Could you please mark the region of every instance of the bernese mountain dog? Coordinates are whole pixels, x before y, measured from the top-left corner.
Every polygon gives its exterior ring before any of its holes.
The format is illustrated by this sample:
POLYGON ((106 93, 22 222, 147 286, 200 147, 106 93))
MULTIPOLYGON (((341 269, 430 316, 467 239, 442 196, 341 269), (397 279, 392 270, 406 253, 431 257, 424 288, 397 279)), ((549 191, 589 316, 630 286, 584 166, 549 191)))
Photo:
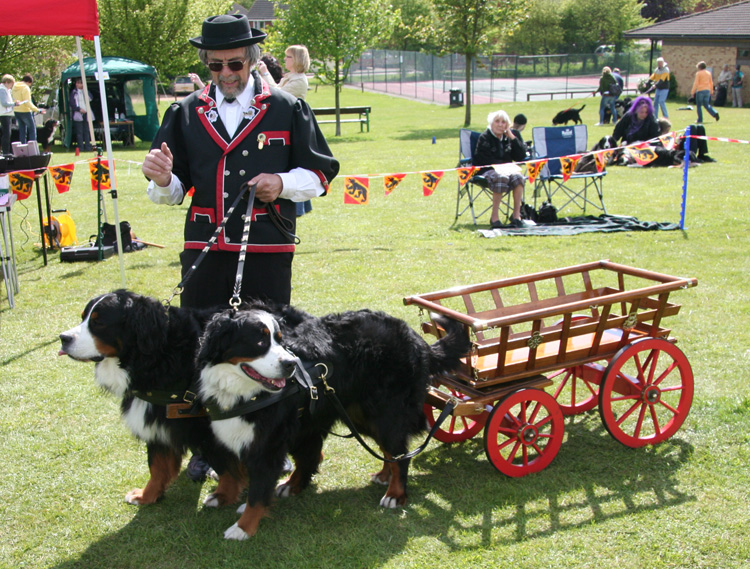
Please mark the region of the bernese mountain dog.
POLYGON ((458 368, 471 346, 464 324, 446 318, 439 321, 446 335, 430 346, 403 321, 381 312, 362 310, 315 317, 292 307, 273 307, 257 303, 217 314, 206 326, 198 351, 199 395, 210 412, 214 434, 241 459, 249 478, 247 501, 238 511, 241 518, 224 532, 225 539, 244 540, 255 534, 270 505, 286 454, 290 454, 295 464, 291 476, 276 488, 275 494, 280 497, 295 496, 309 485, 321 462, 324 439, 340 416, 330 394, 335 394, 359 433, 375 440, 385 458, 381 471, 371 475, 371 481, 389 486, 379 504, 386 508, 397 508, 405 503, 409 458, 404 458, 410 437, 426 430, 423 406, 430 379, 458 368), (325 379, 315 395, 299 385, 300 369, 325 369, 325 379), (274 403, 248 411, 252 406, 270 398, 278 398, 274 403))
POLYGON ((123 289, 94 298, 86 305, 79 325, 60 334, 61 354, 83 362, 96 362, 95 381, 99 386, 121 399, 121 412, 123 420, 134 436, 146 443, 150 478, 144 489, 135 489, 127 493, 125 499, 129 504, 142 505, 154 503, 161 498, 169 485, 178 475, 187 449, 202 456, 219 475, 218 488, 203 501, 208 507, 236 503, 245 483, 242 468, 234 454, 216 441, 205 414, 183 412, 191 410, 190 391, 196 379, 195 355, 204 324, 216 311, 163 306, 159 301, 123 289), (167 418, 168 407, 175 412, 177 418, 167 418))

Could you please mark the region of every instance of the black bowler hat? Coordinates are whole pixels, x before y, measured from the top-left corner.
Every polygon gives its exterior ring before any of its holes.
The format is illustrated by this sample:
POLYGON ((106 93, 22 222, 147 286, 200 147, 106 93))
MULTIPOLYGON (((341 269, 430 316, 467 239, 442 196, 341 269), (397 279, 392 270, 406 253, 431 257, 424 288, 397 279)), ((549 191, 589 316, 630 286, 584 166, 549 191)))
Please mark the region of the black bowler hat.
POLYGON ((250 27, 248 19, 244 15, 236 14, 234 15, 225 15, 213 16, 205 19, 202 25, 202 36, 190 39, 190 43, 197 48, 207 50, 223 50, 246 46, 261 42, 266 38, 266 34, 260 30, 250 27))

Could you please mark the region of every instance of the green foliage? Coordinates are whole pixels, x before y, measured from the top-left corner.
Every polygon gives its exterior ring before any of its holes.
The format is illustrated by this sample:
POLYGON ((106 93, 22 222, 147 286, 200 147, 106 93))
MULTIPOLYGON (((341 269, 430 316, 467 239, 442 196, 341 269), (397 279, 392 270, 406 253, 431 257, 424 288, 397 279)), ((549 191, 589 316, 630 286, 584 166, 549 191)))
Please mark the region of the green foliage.
POLYGON ((153 65, 162 76, 173 77, 199 64, 196 50, 189 45, 188 39, 200 35, 202 22, 208 16, 225 13, 231 5, 231 0, 99 0, 99 7, 102 50, 104 55, 127 57, 153 65))
MULTIPOLYGON (((49 86, 55 86, 61 71, 77 59, 75 38, 64 36, 0 36, 0 68, 2 74, 11 73, 18 81, 25 73, 31 73, 34 78, 34 87, 49 86)), ((93 43, 89 41, 82 41, 82 48, 85 56, 93 53, 93 43)))
POLYGON ((398 21, 391 36, 378 47, 397 50, 431 52, 436 51, 438 43, 436 39, 434 26, 435 14, 431 0, 393 0, 391 4, 392 8, 399 13, 398 21))
POLYGON ((472 61, 501 37, 506 34, 525 18, 525 10, 527 6, 527 0, 503 0, 499 1, 483 0, 433 0, 436 13, 440 16, 436 26, 436 35, 443 53, 458 53, 466 57, 465 88, 465 125, 469 125, 471 121, 471 79, 472 61))
POLYGON ((561 4, 558 0, 533 0, 528 8, 528 14, 526 18, 519 22, 518 27, 510 32, 504 43, 507 48, 504 52, 522 55, 548 55, 566 52, 566 47, 563 42, 564 32, 562 25, 562 15, 561 4), (539 33, 539 30, 544 30, 544 33, 539 33))
MULTIPOLYGON (((277 10, 279 18, 273 28, 273 45, 305 44, 314 63, 315 74, 323 83, 333 85, 336 92, 336 105, 338 109, 338 94, 351 66, 367 48, 377 43, 380 38, 389 36, 396 22, 396 15, 385 0, 295 0, 288 2, 285 10, 277 10)), ((340 135, 340 126, 338 122, 336 135, 340 135)))

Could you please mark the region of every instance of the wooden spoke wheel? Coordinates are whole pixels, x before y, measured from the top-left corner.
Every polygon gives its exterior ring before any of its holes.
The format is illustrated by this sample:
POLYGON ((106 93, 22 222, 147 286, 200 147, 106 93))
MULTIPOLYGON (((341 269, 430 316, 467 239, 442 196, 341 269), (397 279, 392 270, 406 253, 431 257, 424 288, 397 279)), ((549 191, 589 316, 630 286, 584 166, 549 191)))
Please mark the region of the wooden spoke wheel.
POLYGON ((558 403, 563 414, 567 416, 579 414, 593 409, 597 404, 599 387, 598 382, 592 380, 588 369, 583 366, 576 366, 572 368, 567 368, 549 376, 550 380, 563 376, 554 392, 554 397, 558 403))
POLYGON ((605 427, 613 437, 624 445, 635 448, 664 441, 673 435, 683 423, 691 406, 693 395, 693 376, 690 364, 681 350, 671 342, 658 338, 642 338, 621 349, 610 362, 605 372, 599 394, 599 411, 605 427))
MULTIPOLYGON (((444 443, 452 443, 464 441, 469 439, 476 435, 484 426, 489 414, 486 410, 480 414, 469 416, 448 416, 433 436, 438 440, 444 443)), ((442 410, 434 407, 428 403, 425 403, 423 408, 430 429, 433 427, 442 410)), ((441 385, 439 389, 450 394, 460 400, 465 400, 469 398, 458 391, 441 385)))
POLYGON ((564 417, 557 402, 551 395, 541 390, 529 388, 513 392, 500 401, 491 412, 485 428, 484 439, 486 455, 492 464, 502 473, 511 477, 520 477, 543 470, 551 463, 561 446, 564 434, 564 417))

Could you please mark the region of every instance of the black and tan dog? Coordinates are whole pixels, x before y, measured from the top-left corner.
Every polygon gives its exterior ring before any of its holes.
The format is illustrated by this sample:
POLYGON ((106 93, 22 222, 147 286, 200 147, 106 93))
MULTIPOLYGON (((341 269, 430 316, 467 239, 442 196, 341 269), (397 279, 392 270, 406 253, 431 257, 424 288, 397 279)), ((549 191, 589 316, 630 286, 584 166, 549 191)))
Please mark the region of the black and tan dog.
POLYGON ((552 120, 552 124, 556 126, 559 125, 567 125, 571 120, 575 124, 582 124, 582 120, 580 116, 580 112, 585 108, 585 104, 581 108, 577 109, 571 108, 558 112, 552 120))
POLYGON ((85 306, 80 325, 60 334, 61 346, 60 354, 85 362, 96 362, 95 379, 97 384, 120 399, 122 418, 134 436, 146 443, 150 478, 145 487, 127 492, 125 499, 129 504, 142 505, 156 502, 179 473, 184 455, 188 449, 202 456, 219 475, 219 487, 203 501, 206 506, 217 506, 236 502, 244 484, 244 476, 237 458, 215 439, 207 417, 167 418, 167 406, 180 403, 196 378, 195 355, 204 324, 215 312, 165 306, 156 300, 123 289, 94 298, 85 306))
MULTIPOLYGON (((452 320, 441 320, 447 335, 430 346, 404 322, 381 312, 362 310, 317 318, 290 307, 272 308, 258 303, 238 311, 227 311, 214 317, 206 326, 198 357, 201 399, 210 409, 217 408, 219 415, 212 414, 211 426, 218 439, 235 452, 247 470, 249 480, 247 500, 239 520, 225 531, 224 538, 242 540, 254 535, 271 502, 286 454, 290 452, 296 467, 288 480, 276 488, 276 495, 284 497, 298 494, 309 485, 319 466, 324 439, 340 416, 326 388, 331 387, 359 432, 375 440, 386 460, 406 454, 409 439, 426 428, 423 406, 430 379, 455 369, 471 347, 464 325, 452 320), (297 391, 293 378, 296 373, 295 356, 306 362, 324 362, 328 370, 326 385, 315 402, 306 390, 297 391), (271 397, 281 397, 271 405, 245 413, 248 403, 271 397)), ((371 481, 389 485, 379 504, 390 509, 405 504, 409 458, 391 462, 386 461, 371 481)))

